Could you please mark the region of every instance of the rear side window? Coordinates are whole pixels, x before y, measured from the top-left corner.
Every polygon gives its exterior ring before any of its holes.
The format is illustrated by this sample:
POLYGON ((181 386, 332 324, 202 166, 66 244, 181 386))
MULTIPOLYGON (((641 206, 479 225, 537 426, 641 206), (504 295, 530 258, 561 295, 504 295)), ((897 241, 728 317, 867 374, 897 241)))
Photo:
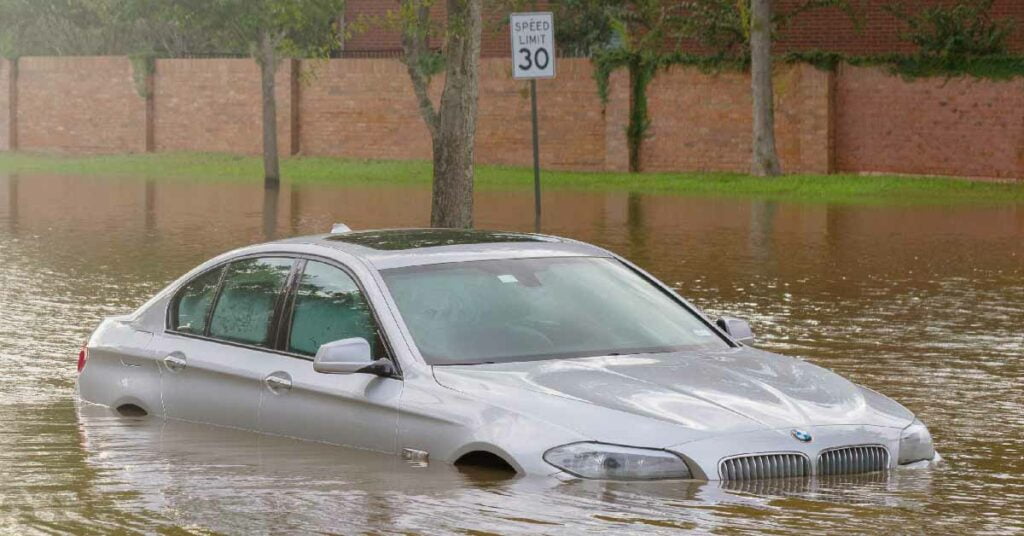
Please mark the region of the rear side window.
POLYGON ((324 263, 308 261, 300 281, 295 297, 289 341, 289 352, 312 356, 316 354, 321 345, 339 340, 358 337, 366 339, 371 345, 374 357, 383 357, 382 346, 371 310, 355 281, 344 271, 324 263))
POLYGON ((184 333, 204 335, 210 308, 213 302, 220 280, 223 269, 222 267, 201 275, 190 282, 180 291, 175 301, 175 305, 172 317, 171 329, 184 333))
POLYGON ((223 289, 217 300, 210 324, 209 335, 216 338, 239 343, 267 347, 272 347, 270 330, 277 302, 292 267, 294 260, 285 258, 260 258, 243 260, 230 264, 224 277, 223 289))

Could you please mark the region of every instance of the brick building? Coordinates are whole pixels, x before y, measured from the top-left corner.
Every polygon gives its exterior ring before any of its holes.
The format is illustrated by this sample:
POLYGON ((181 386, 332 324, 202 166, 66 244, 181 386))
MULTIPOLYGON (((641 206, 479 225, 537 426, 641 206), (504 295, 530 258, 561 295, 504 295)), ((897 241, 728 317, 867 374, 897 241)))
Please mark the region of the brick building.
MULTIPOLYGON (((903 24, 884 9, 896 0, 851 0, 861 13, 862 25, 858 29, 847 14, 836 8, 814 10, 801 14, 782 32, 778 45, 778 52, 816 50, 840 52, 852 55, 912 51, 912 46, 899 38, 904 29, 903 24)), ((352 56, 395 56, 400 50, 399 32, 372 25, 368 29, 353 36, 345 43, 345 54, 352 56)), ((508 14, 498 9, 485 7, 492 1, 484 0, 486 17, 482 48, 482 57, 502 57, 510 55, 507 28, 501 24, 508 14)), ((1019 21, 1010 42, 1013 51, 1024 52, 1024 0, 995 0, 991 13, 994 19, 1011 18, 1019 21)), ((354 21, 364 17, 379 21, 398 6, 398 0, 349 0, 345 20, 354 21)), ((776 8, 781 11, 793 9, 807 0, 776 0, 776 8)), ((909 7, 942 3, 952 0, 907 0, 902 2, 909 7)), ((443 4, 434 8, 433 16, 439 19, 443 17, 443 4)))

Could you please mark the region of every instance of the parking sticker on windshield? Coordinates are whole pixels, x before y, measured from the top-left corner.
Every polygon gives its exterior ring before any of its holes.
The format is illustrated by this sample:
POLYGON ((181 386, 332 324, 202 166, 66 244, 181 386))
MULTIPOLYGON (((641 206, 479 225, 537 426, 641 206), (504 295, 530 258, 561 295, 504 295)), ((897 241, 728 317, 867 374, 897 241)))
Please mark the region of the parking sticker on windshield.
POLYGON ((696 336, 701 337, 709 337, 713 336, 712 332, 709 330, 705 328, 698 328, 693 330, 693 332, 696 336))
POLYGON ((509 274, 504 274, 506 275, 499 275, 498 277, 501 282, 506 283, 518 283, 518 279, 513 275, 509 274))

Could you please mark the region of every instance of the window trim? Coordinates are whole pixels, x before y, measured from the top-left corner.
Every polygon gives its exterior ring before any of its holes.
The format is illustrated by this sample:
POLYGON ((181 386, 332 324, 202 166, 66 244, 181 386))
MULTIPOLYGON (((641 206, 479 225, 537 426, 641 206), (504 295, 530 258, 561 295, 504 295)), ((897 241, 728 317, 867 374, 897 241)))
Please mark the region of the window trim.
POLYGON ((288 351, 288 342, 290 335, 294 303, 296 299, 298 288, 308 260, 304 258, 296 258, 294 270, 290 275, 285 287, 283 299, 281 301, 280 316, 277 321, 275 333, 274 348, 289 355, 300 355, 308 359, 309 356, 294 353, 288 351))
MULTIPOLYGON (((219 302, 229 268, 232 263, 226 263, 218 268, 220 272, 214 294, 204 320, 204 329, 202 335, 206 337, 209 337, 211 323, 213 318, 213 314, 219 302)), ((174 310, 177 314, 177 309, 174 310)))
POLYGON ((734 340, 718 326, 716 322, 707 316, 698 308, 671 287, 629 260, 614 254, 611 258, 630 270, 653 286, 690 313, 700 321, 722 340, 732 349, 744 346, 734 340))
MULTIPOLYGON (((369 308, 385 353, 385 357, 391 361, 395 368, 396 372, 392 377, 399 379, 403 377, 401 366, 387 335, 375 306, 369 298, 364 285, 358 276, 345 264, 334 259, 311 254, 296 254, 297 265, 302 264, 303 271, 309 261, 318 262, 338 269, 351 278, 361 293, 369 308)), ((276 349, 279 353, 312 362, 314 358, 301 354, 288 351, 287 347, 294 311, 294 305, 301 276, 303 272, 297 270, 293 281, 288 289, 281 321, 279 325, 278 345, 276 349)))
MULTIPOLYGON (((211 303, 210 309, 207 313, 207 324, 204 329, 204 334, 199 338, 208 338, 209 328, 209 321, 219 301, 227 271, 227 266, 236 262, 253 259, 266 258, 285 258, 293 261, 292 269, 289 273, 289 278, 294 268, 296 257, 293 253, 282 252, 271 252, 267 253, 252 253, 226 259, 197 274, 175 288, 172 296, 165 311, 165 320, 164 325, 165 331, 185 336, 197 336, 195 334, 178 331, 173 327, 177 317, 177 306, 180 301, 180 295, 186 287, 196 280, 214 271, 223 269, 219 279, 215 295, 211 303)), ((279 294, 287 288, 283 284, 279 294)))
POLYGON ((304 267, 307 261, 313 260, 338 268, 352 278, 366 302, 370 310, 386 354, 386 358, 390 359, 395 369, 395 373, 389 377, 400 380, 404 378, 402 368, 375 306, 366 291, 366 287, 356 273, 341 261, 328 257, 312 254, 294 252, 262 252, 242 255, 226 259, 193 276, 175 289, 165 312, 164 332, 168 334, 246 349, 265 352, 306 361, 312 363, 315 359, 308 356, 287 351, 283 337, 285 312, 291 313, 299 280, 298 265, 304 267), (227 266, 233 263, 256 258, 287 258, 293 261, 292 267, 287 279, 279 292, 271 322, 271 340, 273 347, 258 346, 216 338, 209 336, 210 320, 220 298, 227 272, 227 266), (197 279, 218 269, 222 269, 215 295, 208 312, 207 324, 202 335, 178 331, 173 328, 172 320, 176 320, 179 297, 185 288, 197 279))
POLYGON ((179 308, 183 294, 186 288, 199 279, 220 269, 220 271, 208 311, 206 312, 204 320, 204 329, 202 334, 191 334, 204 336, 208 333, 209 323, 223 284, 227 263, 221 263, 213 267, 198 274, 178 287, 172 297, 169 304, 165 322, 165 330, 177 333, 183 333, 172 327, 180 323, 179 308))
POLYGON ((216 294, 207 315, 207 320, 203 336, 208 339, 227 342, 245 347, 264 349, 275 349, 276 342, 275 338, 281 305, 288 288, 289 282, 294 273, 297 262, 297 259, 289 255, 256 255, 237 258, 224 264, 216 294), (249 260, 259 260, 261 259, 286 259, 291 261, 289 271, 277 292, 274 298, 274 302, 266 332, 266 340, 269 346, 264 346, 256 344, 252 344, 216 337, 211 334, 212 322, 223 292, 231 265, 249 260))

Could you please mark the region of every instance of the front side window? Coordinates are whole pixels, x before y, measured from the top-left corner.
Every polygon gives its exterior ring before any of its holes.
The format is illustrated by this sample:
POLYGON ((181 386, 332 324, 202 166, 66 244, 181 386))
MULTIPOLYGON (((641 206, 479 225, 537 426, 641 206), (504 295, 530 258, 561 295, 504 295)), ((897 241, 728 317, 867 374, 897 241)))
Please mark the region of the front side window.
POLYGON ((608 258, 572 257, 478 261, 410 267, 382 271, 382 275, 423 357, 431 365, 483 363, 728 348, 728 344, 687 308, 617 260, 608 258))
POLYGON ((313 357, 323 344, 349 338, 363 338, 370 342, 374 357, 383 357, 381 343, 373 316, 366 300, 354 280, 344 271, 324 263, 309 260, 300 279, 295 298, 289 340, 289 351, 313 357))
POLYGON ((209 311, 217 290, 223 270, 223 266, 200 275, 185 285, 175 298, 173 310, 171 316, 171 329, 179 332, 200 335, 205 334, 209 311))
POLYGON ((293 260, 285 258, 258 258, 238 261, 228 265, 224 279, 222 291, 217 300, 210 324, 209 333, 211 337, 239 343, 272 348, 271 327, 277 302, 293 264, 293 260))

